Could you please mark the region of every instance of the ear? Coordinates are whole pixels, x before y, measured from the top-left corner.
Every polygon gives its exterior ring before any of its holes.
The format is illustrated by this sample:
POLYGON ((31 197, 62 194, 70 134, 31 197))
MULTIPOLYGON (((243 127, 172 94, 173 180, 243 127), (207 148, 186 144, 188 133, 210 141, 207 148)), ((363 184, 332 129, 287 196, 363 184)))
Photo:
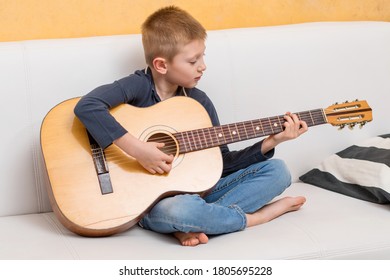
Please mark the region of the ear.
POLYGON ((155 70, 161 74, 166 74, 167 70, 167 66, 166 59, 159 57, 158 57, 153 60, 153 66, 155 70))

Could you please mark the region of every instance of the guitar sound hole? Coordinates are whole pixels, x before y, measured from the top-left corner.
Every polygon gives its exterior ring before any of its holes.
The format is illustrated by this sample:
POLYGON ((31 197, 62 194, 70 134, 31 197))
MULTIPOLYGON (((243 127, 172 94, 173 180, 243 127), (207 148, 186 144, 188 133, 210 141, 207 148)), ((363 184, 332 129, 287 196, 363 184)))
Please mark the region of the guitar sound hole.
POLYGON ((165 144, 164 147, 160 148, 163 152, 169 155, 173 155, 176 157, 178 152, 177 143, 174 137, 171 135, 163 133, 158 133, 154 134, 147 139, 147 142, 154 142, 163 143, 165 144))

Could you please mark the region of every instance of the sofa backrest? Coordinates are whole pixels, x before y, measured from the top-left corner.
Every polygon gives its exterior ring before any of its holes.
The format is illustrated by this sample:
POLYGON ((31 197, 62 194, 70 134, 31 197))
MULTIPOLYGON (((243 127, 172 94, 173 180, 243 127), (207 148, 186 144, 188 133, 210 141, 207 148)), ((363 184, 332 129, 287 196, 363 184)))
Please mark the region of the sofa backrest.
MULTIPOLYGON (((374 121, 361 129, 339 131, 329 125, 312 128, 309 132, 298 140, 283 144, 277 150, 276 156, 285 159, 295 178, 317 164, 326 156, 360 139, 379 134, 389 133, 386 123, 386 113, 390 99, 390 23, 380 22, 346 22, 342 23, 316 23, 269 27, 209 31, 205 60, 208 68, 198 87, 207 92, 215 104, 222 124, 283 114, 287 111, 293 112, 326 107, 333 103, 357 99, 367 99, 374 111, 374 121)), ((140 35, 127 35, 72 39, 44 40, 0 43, 0 89, 3 99, 0 110, 3 130, 0 146, 2 157, 0 164, 0 216, 51 211, 46 189, 48 182, 40 147, 40 126, 45 115, 55 105, 66 99, 83 95, 99 85, 110 82, 145 67, 140 35)), ((232 149, 244 147, 255 140, 233 144, 232 149)))

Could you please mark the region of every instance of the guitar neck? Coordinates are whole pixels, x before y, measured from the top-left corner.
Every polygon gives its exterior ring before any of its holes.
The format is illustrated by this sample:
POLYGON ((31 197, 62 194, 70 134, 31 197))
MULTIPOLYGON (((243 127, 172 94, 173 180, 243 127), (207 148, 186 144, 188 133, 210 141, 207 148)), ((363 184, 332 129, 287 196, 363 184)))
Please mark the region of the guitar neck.
MULTIPOLYGON (((212 127, 193 130, 175 133, 173 136, 177 139, 179 146, 179 153, 185 153, 214 147, 265 136, 276 134, 283 131, 284 115, 271 117, 235 123, 212 127)), ((308 126, 313 126, 328 123, 323 108, 296 113, 299 119, 305 121, 308 126)))

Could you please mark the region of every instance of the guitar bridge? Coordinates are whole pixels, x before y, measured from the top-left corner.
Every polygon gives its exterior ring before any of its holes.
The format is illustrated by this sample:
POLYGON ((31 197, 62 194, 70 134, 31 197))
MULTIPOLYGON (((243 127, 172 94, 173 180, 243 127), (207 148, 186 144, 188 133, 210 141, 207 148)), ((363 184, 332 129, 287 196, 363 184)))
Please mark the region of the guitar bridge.
POLYGON ((104 196, 106 194, 113 193, 113 190, 110 178, 108 167, 103 149, 101 148, 95 140, 90 134, 91 133, 87 132, 90 144, 91 151, 92 153, 92 157, 97 175, 100 187, 101 192, 104 196))

